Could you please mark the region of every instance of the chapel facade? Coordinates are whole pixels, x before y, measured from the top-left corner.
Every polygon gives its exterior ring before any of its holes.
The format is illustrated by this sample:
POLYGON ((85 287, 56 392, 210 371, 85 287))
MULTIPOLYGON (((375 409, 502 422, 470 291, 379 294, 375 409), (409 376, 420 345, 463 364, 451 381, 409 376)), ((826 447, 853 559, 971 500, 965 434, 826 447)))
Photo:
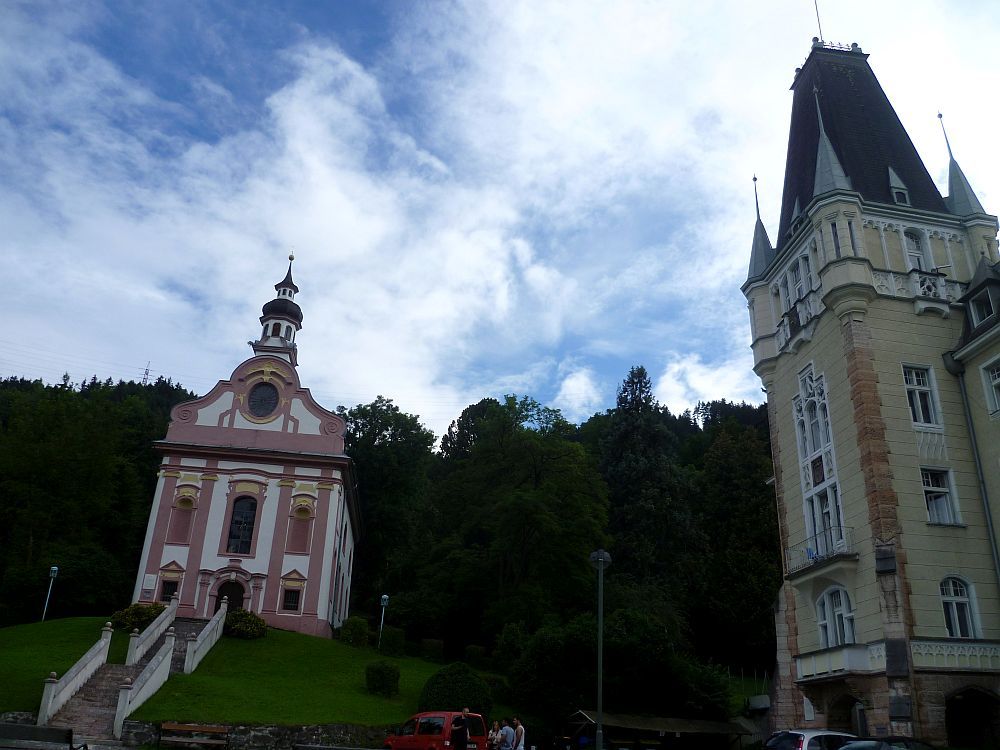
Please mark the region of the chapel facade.
POLYGON ((860 48, 826 44, 814 39, 810 55, 796 74, 778 235, 773 246, 758 213, 747 280, 741 288, 748 301, 755 369, 767 393, 784 581, 776 603, 777 659, 770 714, 773 728, 828 727, 863 734, 905 734, 949 746, 996 747, 1000 739, 1000 442, 1000 276, 996 217, 986 212, 953 155, 950 160, 947 198, 937 189, 860 48))
POLYGON ((286 277, 275 285, 276 297, 263 306, 259 339, 250 342, 255 355, 238 366, 228 380, 221 381, 204 397, 174 406, 166 438, 155 445, 163 456, 132 601, 165 603, 178 594, 178 616, 210 618, 227 596, 230 610, 242 607, 259 615, 272 627, 329 637, 348 615, 354 548, 361 532, 351 462, 344 450, 345 422, 340 416, 320 406, 298 380, 296 338, 303 321, 290 261, 286 277))

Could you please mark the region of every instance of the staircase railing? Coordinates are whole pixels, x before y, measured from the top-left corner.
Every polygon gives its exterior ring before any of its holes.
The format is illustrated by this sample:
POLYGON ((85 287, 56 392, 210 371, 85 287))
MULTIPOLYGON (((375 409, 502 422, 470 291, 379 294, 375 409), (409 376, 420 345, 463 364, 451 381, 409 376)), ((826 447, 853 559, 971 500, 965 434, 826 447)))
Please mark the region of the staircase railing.
POLYGON ((59 679, 53 671, 45 681, 37 719, 37 726, 44 726, 89 679, 107 660, 113 630, 109 621, 103 626, 99 640, 59 679))
POLYGON ((178 606, 178 596, 175 592, 171 598, 169 605, 140 635, 137 629, 132 631, 125 663, 128 667, 137 664, 151 647, 168 628, 175 619, 178 606))
POLYGON ((116 739, 121 739, 124 720, 150 697, 158 691, 169 677, 175 639, 174 630, 171 626, 167 631, 164 643, 135 680, 127 678, 119 688, 118 702, 114 722, 113 734, 116 739))
POLYGON ((189 674, 195 670, 202 660, 221 637, 228 608, 228 597, 224 597, 219 610, 197 636, 193 634, 189 636, 186 649, 184 669, 184 674, 189 674))

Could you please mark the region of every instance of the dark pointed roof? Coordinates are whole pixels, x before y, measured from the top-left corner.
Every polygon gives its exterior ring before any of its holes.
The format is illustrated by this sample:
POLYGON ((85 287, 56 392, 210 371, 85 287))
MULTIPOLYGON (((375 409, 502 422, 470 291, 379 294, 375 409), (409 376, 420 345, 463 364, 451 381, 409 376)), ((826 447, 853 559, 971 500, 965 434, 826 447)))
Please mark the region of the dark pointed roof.
POLYGON ((950 211, 956 215, 961 216, 985 212, 966 177, 954 157, 943 121, 943 116, 939 111, 938 116, 944 136, 949 157, 949 194, 945 200, 950 211))
POLYGON ((981 287, 989 283, 1000 285, 1000 263, 996 264, 992 264, 987 260, 985 256, 980 256, 980 259, 972 279, 969 281, 966 294, 962 297, 961 302, 970 298, 980 291, 981 287))
POLYGON ((278 290, 282 288, 291 288, 296 293, 300 292, 298 288, 294 283, 292 279, 292 259, 290 255, 290 261, 286 275, 283 280, 276 284, 274 288, 278 290))
POLYGON ((851 188, 868 201, 892 204, 888 168, 907 186, 911 207, 947 213, 945 203, 869 65, 865 54, 855 44, 850 50, 825 46, 817 41, 792 85, 793 99, 782 204, 777 243, 779 248, 787 241, 795 204, 805 207, 810 203, 821 180, 817 180, 817 167, 823 160, 820 119, 834 156, 849 180, 851 188))

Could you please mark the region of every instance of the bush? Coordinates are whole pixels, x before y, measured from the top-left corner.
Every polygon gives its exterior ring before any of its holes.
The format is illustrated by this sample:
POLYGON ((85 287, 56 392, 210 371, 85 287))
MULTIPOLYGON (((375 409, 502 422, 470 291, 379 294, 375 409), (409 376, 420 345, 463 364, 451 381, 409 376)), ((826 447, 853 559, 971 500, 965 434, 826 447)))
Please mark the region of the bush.
POLYGON ((358 616, 351 616, 343 623, 340 634, 341 640, 345 643, 357 647, 363 647, 368 645, 369 634, 368 629, 368 624, 366 619, 358 616))
POLYGON ((482 677, 488 688, 494 701, 499 703, 508 705, 513 702, 510 687, 506 678, 501 675, 493 674, 485 674, 482 677))
POLYGON ((267 626, 263 619, 251 612, 241 609, 237 609, 227 613, 224 626, 224 635, 250 640, 265 637, 267 626))
MULTIPOLYGON (((366 667, 366 686, 369 693, 386 697, 393 697, 399 693, 400 670, 398 665, 385 661, 370 662, 366 667)), ((383 640, 385 635, 383 630, 383 640)))
POLYGON ((403 655, 405 647, 405 634, 403 629, 389 626, 383 628, 381 639, 381 652, 386 655, 391 656, 399 656, 403 655))
POLYGON ((475 667, 481 669, 487 667, 486 651, 485 647, 479 645, 472 644, 465 646, 465 661, 475 667))
POLYGON ((457 662, 442 668, 428 679, 424 686, 419 700, 418 711, 441 710, 460 710, 467 705, 474 712, 487 716, 492 711, 493 699, 486 682, 465 663, 457 662))
POLYGON ((130 632, 134 629, 138 629, 142 633, 164 610, 166 606, 159 604, 145 604, 135 603, 112 614, 110 620, 114 628, 130 632))
POLYGON ((442 661, 444 652, 444 644, 442 640, 436 639, 423 639, 421 642, 421 654, 425 659, 437 661, 442 661))

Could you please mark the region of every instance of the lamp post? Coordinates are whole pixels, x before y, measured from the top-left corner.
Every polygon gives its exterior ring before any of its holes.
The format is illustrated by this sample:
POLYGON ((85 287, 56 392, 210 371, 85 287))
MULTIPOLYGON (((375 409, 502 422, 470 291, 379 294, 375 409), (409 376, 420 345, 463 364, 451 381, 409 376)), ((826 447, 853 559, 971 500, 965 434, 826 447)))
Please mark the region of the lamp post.
POLYGON ((379 635, 377 649, 380 650, 381 640, 385 617, 385 611, 389 601, 389 597, 386 593, 381 596, 381 618, 379 630, 379 635))
POLYGON ((59 570, 57 566, 51 566, 49 572, 49 577, 50 579, 41 621, 44 621, 46 617, 50 598, 53 585, 59 570))
POLYGON ((603 592, 604 570, 611 565, 611 555, 602 548, 590 554, 590 562, 598 570, 598 625, 597 658, 597 722, 595 744, 595 750, 603 750, 603 592))

